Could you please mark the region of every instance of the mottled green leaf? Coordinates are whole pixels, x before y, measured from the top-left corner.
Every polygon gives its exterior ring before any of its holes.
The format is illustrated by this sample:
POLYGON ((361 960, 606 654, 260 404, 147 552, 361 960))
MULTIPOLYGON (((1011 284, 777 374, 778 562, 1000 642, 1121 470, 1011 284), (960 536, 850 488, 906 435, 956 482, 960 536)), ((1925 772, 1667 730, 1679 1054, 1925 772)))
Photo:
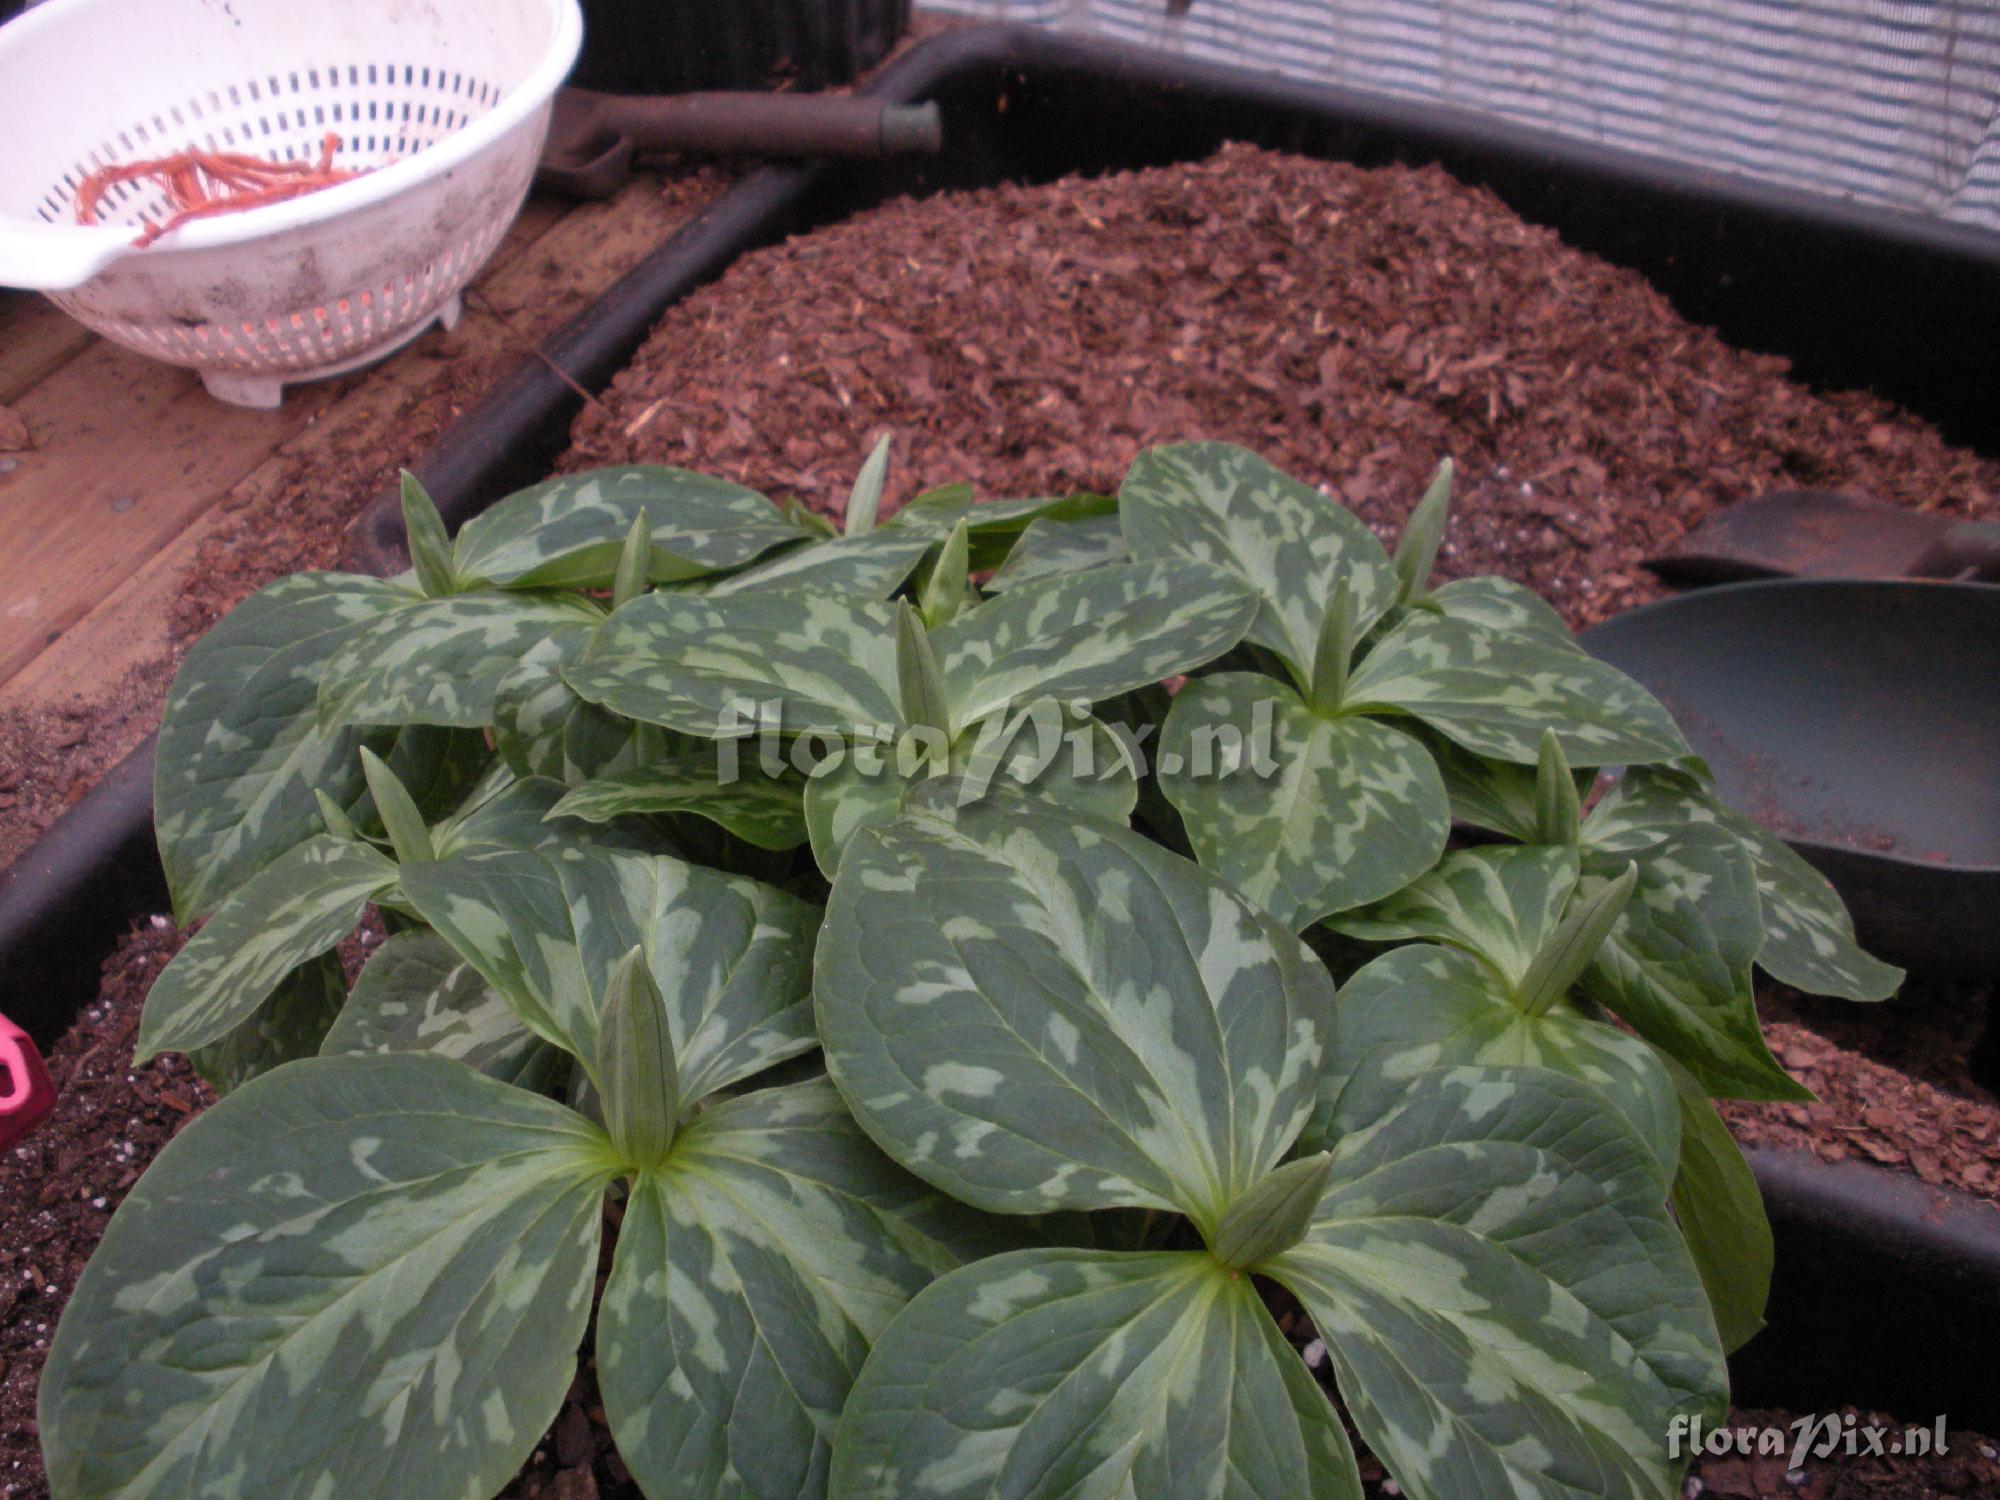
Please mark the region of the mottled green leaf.
POLYGON ((611 604, 613 609, 621 607, 646 592, 650 586, 651 548, 649 519, 643 515, 635 516, 621 547, 613 582, 611 604))
MULTIPOLYGON (((1646 1042, 1562 1002, 1535 1016, 1524 1014, 1496 973, 1460 950, 1416 943, 1379 956, 1350 978, 1339 991, 1339 1047, 1322 1074, 1322 1110, 1333 1106, 1353 1069, 1365 1059, 1387 1077, 1406 1079, 1439 1067, 1478 1065, 1543 1067, 1562 1072, 1597 1089, 1610 1107, 1621 1111, 1653 1152, 1664 1173, 1672 1173, 1679 1149, 1681 1113, 1669 1072, 1646 1042)), ((1327 1134, 1317 1121, 1306 1130, 1308 1141, 1327 1134)))
POLYGON ((976 503, 972 485, 945 485, 916 496, 890 519, 886 527, 941 543, 962 520, 969 530, 969 567, 976 573, 1000 568, 1024 531, 1039 519, 1075 520, 1103 515, 1116 510, 1115 497, 1084 493, 1063 496, 987 500, 976 503))
POLYGON ((1537 955, 1557 929, 1578 878, 1579 855, 1572 849, 1483 847, 1451 853, 1434 870, 1368 910, 1338 915, 1331 924, 1347 935, 1372 942, 1428 941, 1452 945, 1485 960, 1510 988, 1524 981, 1537 955))
POLYGON ((1608 854, 1640 855, 1685 829, 1700 825, 1712 831, 1722 823, 1723 805, 1693 776, 1679 769, 1663 767, 1633 767, 1611 781, 1586 820, 1581 837, 1588 846, 1608 854))
POLYGON ((1139 559, 1182 558, 1223 566, 1253 586, 1261 603, 1247 638, 1281 656, 1303 688, 1310 670, 1325 604, 1343 578, 1349 579, 1358 635, 1363 634, 1394 604, 1398 583, 1386 550, 1362 522, 1320 492, 1286 475, 1249 451, 1223 443, 1205 442, 1158 447, 1139 454, 1118 493, 1123 533, 1132 556, 1139 559))
POLYGON ((1306 1242, 1260 1268, 1299 1296, 1327 1347, 1342 1397, 1361 1434, 1408 1495, 1434 1500, 1506 1495, 1665 1499, 1677 1493, 1679 1470, 1660 1439, 1677 1413, 1718 1421, 1726 1408, 1726 1374, 1700 1281, 1664 1209, 1666 1178, 1653 1154, 1596 1090, 1556 1072, 1525 1068, 1459 1068, 1393 1080, 1363 1073, 1347 1086, 1333 1134, 1334 1179, 1306 1242))
POLYGON ((950 1273, 917 1297, 876 1344, 841 1420, 829 1493, 833 1500, 984 1500, 1000 1496, 1055 1500, 1129 1496, 1155 1500, 1360 1500, 1355 1460, 1334 1411, 1271 1322, 1248 1278, 1232 1276, 1200 1252, 1129 1254, 1038 1248, 999 1256, 950 1273))
MULTIPOLYGON (((1751 963, 1763 938, 1749 859, 1727 833, 1713 826, 1689 825, 1646 854, 1635 896, 1583 978, 1581 989, 1691 1071, 1716 1097, 1788 1100, 1811 1099, 1772 1056, 1759 1027, 1751 983, 1751 963)), ((1624 855, 1592 850, 1585 855, 1579 894, 1586 897, 1620 874, 1628 862, 1624 855)))
POLYGON ((820 920, 819 908, 767 885, 672 859, 566 851, 559 863, 587 974, 606 975, 634 945, 641 947, 654 982, 665 998, 683 1098, 692 1103, 814 1046, 810 994, 812 951, 820 920))
POLYGON ((1739 839, 1752 864, 1761 901, 1764 939, 1756 954, 1758 964, 1780 981, 1809 992, 1858 1001, 1882 1000, 1895 992, 1904 977, 1901 970, 1870 957, 1857 944, 1851 918, 1831 884, 1778 837, 1719 800, 1690 775, 1658 768, 1639 768, 1627 773, 1599 803, 1586 825, 1585 838, 1595 847, 1618 852, 1646 851, 1678 829, 1691 825, 1716 824, 1739 839))
POLYGON ((194 646, 175 681, 161 721, 155 769, 155 826, 177 920, 186 922, 213 911, 230 892, 277 857, 322 829, 315 791, 349 809, 362 794, 362 774, 356 751, 364 741, 384 749, 389 736, 347 728, 321 732, 316 707, 320 675, 347 635, 364 623, 416 601, 408 587, 371 578, 305 572, 273 583, 240 604, 194 646))
POLYGON ((1223 570, 1205 564, 1171 560, 1119 565, 1020 586, 962 614, 932 634, 952 709, 952 728, 956 731, 1012 704, 1043 697, 1094 702, 1203 666, 1237 643, 1257 609, 1255 594, 1223 570))
POLYGON ((1222 673, 1192 681, 1177 695, 1161 736, 1156 762, 1161 786, 1182 817, 1198 860, 1292 930, 1398 890, 1437 862, 1449 830, 1449 808, 1432 759, 1422 745, 1392 726, 1352 717, 1323 717, 1310 711, 1290 687, 1259 674, 1222 673))
POLYGON ((1554 729, 1571 764, 1587 766, 1669 760, 1689 752, 1667 712, 1642 687, 1622 673, 1538 632, 1502 632, 1461 619, 1415 610, 1371 648, 1347 684, 1349 708, 1409 712, 1473 753, 1533 765, 1545 730, 1554 729))
POLYGON ((452 562, 451 546, 442 517, 431 497, 414 474, 405 469, 401 475, 400 498, 406 538, 416 581, 427 598, 441 598, 456 592, 459 583, 452 562))
POLYGON ((1432 755, 1448 795, 1454 821, 1528 844, 1538 841, 1535 769, 1475 755, 1425 728, 1419 734, 1432 755))
POLYGON ((1535 843, 1557 846, 1576 846, 1581 840, 1581 799, 1574 774, 1561 750, 1559 740, 1553 731, 1545 731, 1540 749, 1535 780, 1535 843))
POLYGON ((365 746, 359 753, 370 794, 396 860, 403 863, 422 862, 436 857, 427 823, 407 789, 382 760, 365 746))
POLYGON ((631 1171, 643 1173, 660 1166, 670 1148, 683 1105, 679 1072, 666 1021, 664 1000, 648 972, 643 949, 635 945, 614 967, 605 985, 601 1009, 594 1086, 604 1125, 618 1160, 631 1171))
POLYGON ((820 940, 814 990, 830 1073, 865 1126, 902 1163, 962 1200, 1006 1213, 1127 1206, 1179 1209, 1210 1229, 1228 1204, 1272 1167, 1303 1121, 1332 1023, 1332 983, 1298 940, 1195 866, 1124 830, 1008 797, 958 809, 954 824, 932 814, 858 834, 844 855, 820 940))
POLYGON ((1419 607, 1490 630, 1530 634, 1581 652, 1562 616, 1534 591, 1501 577, 1488 575, 1451 581, 1431 592, 1419 607))
POLYGON ((1021 534, 1005 561, 988 583, 990 590, 1001 591, 1050 577, 1061 576, 1128 561, 1120 518, 1114 510, 1097 514, 1071 519, 1049 516, 1032 521, 1021 534))
POLYGON ((896 593, 939 539, 912 528, 901 528, 891 524, 860 536, 824 538, 771 556, 742 571, 699 584, 694 591, 714 597, 777 591, 802 590, 883 600, 896 593))
POLYGON ((857 831, 896 818, 907 799, 933 780, 956 779, 957 795, 974 802, 994 789, 1051 802, 1118 824, 1128 821, 1138 798, 1137 769, 1124 743, 1107 725, 1087 715, 1080 718, 1053 699, 1038 699, 964 730, 937 755, 936 739, 908 729, 893 745, 856 738, 838 761, 823 762, 805 787, 804 810, 816 862, 829 880, 838 869, 841 853, 857 831))
POLYGON ((1417 505, 1406 520, 1392 557, 1392 563, 1399 581, 1398 604, 1406 603, 1427 596, 1429 583, 1449 520, 1449 508, 1455 473, 1452 459, 1443 459, 1417 505))
POLYGON ((326 953, 298 967, 283 978, 251 1016, 218 1041, 192 1051, 189 1063, 220 1097, 284 1063, 316 1054, 348 998, 344 975, 338 958, 326 953))
POLYGON ((888 470, 891 437, 885 433, 878 441, 863 464, 852 487, 843 511, 843 530, 849 536, 864 536, 874 529, 888 470))
POLYGON ((885 823, 899 817, 905 796, 916 783, 916 778, 901 774, 895 766, 895 749, 870 739, 851 739, 842 758, 823 762, 808 780, 802 798, 802 811, 816 864, 831 881, 849 842, 860 829, 885 823))
POLYGON ((492 851, 462 855, 401 871, 403 899, 510 1003, 532 1033, 581 1060, 595 1058, 597 1002, 608 964, 593 986, 578 948, 558 861, 553 855, 534 851, 492 851))
POLYGON ((1773 978, 1807 992, 1855 1001, 1879 1001, 1895 995, 1906 975, 1902 969, 1875 959, 1858 945, 1850 913, 1831 883, 1777 836, 1726 806, 1721 811, 1721 823, 1742 840, 1756 876, 1766 934, 1756 960, 1773 978))
POLYGON ((1572 898, 1558 926, 1542 946, 1526 974, 1514 988, 1514 996, 1526 1014, 1537 1017, 1568 997, 1602 948, 1629 905, 1639 877, 1636 864, 1629 862, 1609 880, 1572 898))
MULTIPOLYGON (((578 662, 592 637, 578 632, 564 632, 536 641, 495 685, 493 736, 497 753, 517 777, 543 776, 566 781, 570 769, 564 754, 564 730, 571 716, 579 712, 597 713, 614 723, 624 722, 585 702, 564 680, 563 671, 578 662)), ((629 738, 620 736, 621 750, 629 738)))
POLYGON ((1719 824, 1691 821, 1649 848, 1636 854, 1602 848, 1587 838, 1581 853, 1585 874, 1595 879, 1613 878, 1630 863, 1639 863, 1646 874, 1634 912, 1634 922, 1644 921, 1649 913, 1677 910, 1683 902, 1696 912, 1724 963, 1733 971, 1746 972, 1764 944, 1764 927, 1753 862, 1740 839, 1719 824), (1681 901, 1668 901, 1660 892, 1672 891, 1681 901))
POLYGON ((896 608, 896 658, 900 723, 916 728, 926 728, 948 733, 951 729, 949 706, 939 662, 923 617, 908 601, 901 601, 896 608))
POLYGON ((879 529, 896 528, 927 535, 940 542, 973 506, 976 491, 970 483, 956 482, 932 487, 913 496, 889 517, 879 529))
POLYGON ((709 747, 587 782, 564 795, 549 816, 601 823, 632 814, 684 813, 699 816, 758 847, 774 850, 792 849, 806 840, 803 777, 771 777, 758 769, 753 754, 739 754, 733 779, 721 780, 719 755, 727 755, 729 747, 709 747))
POLYGON ((928 628, 937 628, 976 601, 977 595, 969 580, 969 524, 962 520, 948 536, 917 592, 921 622, 928 628))
POLYGON ((498 853, 467 855, 403 871, 403 891, 414 908, 506 998, 534 1032, 588 1062, 596 1059, 599 1011, 605 984, 619 960, 636 945, 644 949, 650 974, 665 1000, 684 1096, 692 1102, 814 1045, 808 994, 811 946, 818 916, 815 908, 768 886, 662 857, 570 848, 558 854, 498 853))
POLYGON ((1774 1244, 1757 1181, 1728 1128, 1696 1082, 1683 1074, 1679 1097, 1682 1112, 1681 1151, 1670 1202, 1715 1313, 1723 1349, 1733 1353, 1765 1326, 1764 1316, 1774 1265, 1774 1244))
POLYGON ((119 1209, 68 1304, 41 1387, 41 1435, 54 1494, 96 1497, 390 1495, 484 1500, 512 1476, 547 1430, 569 1389, 592 1294, 607 1168, 600 1131, 566 1108, 435 1057, 316 1058, 269 1073, 221 1101, 169 1144, 119 1209))
POLYGON ((285 977, 302 964, 332 949, 354 927, 367 903, 398 880, 397 865, 369 845, 343 842, 321 834, 298 846, 243 885, 161 973, 147 996, 136 1052, 141 1063, 165 1050, 189 1052, 219 1041, 249 1020, 285 977))
POLYGON ((535 642, 566 632, 588 632, 601 617, 595 609, 575 597, 493 591, 422 601, 362 624, 349 633, 324 669, 318 710, 322 724, 425 724, 478 728, 494 722, 497 687, 535 642))
POLYGON ((455 810, 430 830, 437 858, 489 849, 549 849, 584 843, 597 847, 619 847, 641 852, 670 852, 625 830, 600 828, 586 831, 575 824, 563 825, 556 810, 568 790, 559 782, 545 778, 516 779, 503 764, 495 764, 481 784, 474 788, 455 810))
POLYGON ((492 725, 497 752, 517 777, 543 776, 571 784, 629 766, 636 759, 636 725, 582 698, 563 676, 581 660, 595 633, 565 630, 535 641, 496 685, 492 725))
POLYGON ((669 584, 740 566, 804 536, 763 495, 718 478, 666 467, 601 468, 558 478, 513 494, 465 523, 457 539, 454 562, 461 578, 516 588, 569 587, 610 588, 625 539, 636 517, 646 517, 650 539, 648 576, 654 583, 669 584))
POLYGON ((1292 1160, 1274 1169, 1234 1201, 1218 1225, 1208 1247, 1212 1257, 1229 1269, 1248 1269, 1298 1244, 1304 1236, 1331 1177, 1331 1153, 1322 1152, 1292 1160))
POLYGON ((752 1092, 704 1111, 684 1128, 665 1167, 641 1177, 628 1204, 600 1318, 597 1367, 608 1419, 622 1458, 648 1494, 788 1500, 822 1494, 834 1425, 870 1343, 914 1292, 989 1244, 990 1229, 892 1165, 866 1140, 825 1080, 752 1092))
POLYGON ((436 932, 417 927, 390 936, 362 968, 346 1004, 319 1047, 322 1056, 377 1053, 427 1053, 452 1060, 496 1079, 540 1092, 569 1072, 569 1058, 530 1032, 509 1003, 436 932))
POLYGON ((1056 804, 1122 826, 1135 808, 1139 770, 1124 740, 1099 718, 1070 711, 1074 708, 1043 697, 965 729, 952 747, 951 770, 968 778, 961 795, 977 797, 992 789, 1056 804))
POLYGON ((977 534, 997 537, 1016 536, 1035 519, 1050 513, 1065 513, 1078 504, 1091 511, 1115 507, 1115 498, 1098 495, 1038 496, 977 499, 974 487, 966 483, 942 485, 916 496, 893 517, 893 524, 922 526, 941 539, 961 516, 970 517, 977 534))
POLYGON ((814 730, 843 734, 898 722, 893 609, 885 602, 816 592, 756 592, 715 598, 655 593, 619 611, 602 626, 582 662, 565 675, 579 694, 622 715, 708 738, 749 732, 763 703, 782 704, 782 728, 788 735, 814 730))
MULTIPOLYGON (((1117 497, 1085 491, 1058 496, 987 500, 971 505, 964 514, 972 535, 971 566, 974 571, 1002 568, 1027 531, 1042 519, 1061 522, 1089 520, 1117 513, 1117 497)), ((900 522, 910 518, 915 504, 897 517, 900 522)))

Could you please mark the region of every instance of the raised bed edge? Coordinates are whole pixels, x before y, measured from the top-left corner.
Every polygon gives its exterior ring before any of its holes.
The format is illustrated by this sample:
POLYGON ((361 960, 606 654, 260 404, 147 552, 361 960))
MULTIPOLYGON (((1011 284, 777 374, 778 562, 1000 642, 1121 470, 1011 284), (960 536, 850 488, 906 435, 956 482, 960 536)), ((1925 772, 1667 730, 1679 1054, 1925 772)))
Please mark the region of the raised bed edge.
MULTIPOLYGON (((1956 1426, 2000 1430, 2000 1225, 2000 1209, 1869 1165, 1829 1165, 1802 1153, 1760 1149, 1749 1152, 1777 1234, 1779 1274, 1766 1331, 1733 1361, 1739 1402, 1794 1407, 1861 1401, 1916 1420, 1943 1411, 1956 1426)), ((1468 161, 1493 163, 1516 189, 1501 193, 1531 218, 1549 221, 1516 201, 1537 176, 1591 187, 1598 200, 1696 204, 1722 220, 1746 219, 1759 236, 1822 235, 1816 251, 1792 242, 1788 252, 1806 267, 1856 247, 1868 269, 1903 258, 1904 288, 1948 301, 1970 287, 2000 288, 2000 243, 1975 233, 1594 148, 1468 115, 1146 54, 1017 26, 952 31, 910 50, 866 91, 908 102, 974 76, 1022 85, 1042 67, 1097 74, 1128 88, 1161 90, 1190 102, 1251 98, 1269 112, 1297 111, 1360 142, 1390 136, 1397 160, 1439 160, 1465 173, 1468 161)), ((96 990, 100 958, 133 914, 162 908, 166 897, 150 830, 153 745, 149 737, 0 877, 0 993, 33 1035, 52 1036, 96 990)), ((763 167, 713 205, 543 344, 548 359, 589 390, 601 389, 638 347, 662 312, 746 250, 891 190, 890 168, 846 167, 828 196, 829 166, 763 167)), ((544 363, 528 360, 445 433, 417 470, 454 526, 504 494, 542 477, 563 446, 581 398, 544 363)), ((352 549, 363 567, 385 573, 404 566, 396 497, 385 494, 356 522, 352 549)), ((1974 394, 1991 393, 2000 353, 1979 364, 1976 343, 1964 340, 1917 374, 1945 386, 1974 370, 1974 394)), ((1723 276, 1703 314, 1729 332, 1732 299, 1761 296, 1757 279, 1723 276)), ((1883 387, 1949 427, 1951 415, 1884 380, 1883 387)), ((1577 244, 1631 264, 1588 233, 1559 225, 1577 244)), ((1842 361, 1816 365, 1805 350, 1802 368, 1838 380, 1842 361)), ((2000 327, 2000 296, 1985 302, 1986 320, 2000 327)), ((1703 254, 1728 248, 1723 234, 1703 254)))

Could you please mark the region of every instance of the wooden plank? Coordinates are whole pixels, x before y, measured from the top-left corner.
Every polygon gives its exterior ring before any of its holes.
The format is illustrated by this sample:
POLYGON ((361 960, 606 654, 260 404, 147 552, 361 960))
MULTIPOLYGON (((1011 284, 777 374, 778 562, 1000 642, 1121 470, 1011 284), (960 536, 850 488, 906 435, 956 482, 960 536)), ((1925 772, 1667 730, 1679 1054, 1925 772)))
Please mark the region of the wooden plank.
MULTIPOLYGON (((400 355, 353 382, 321 389, 338 392, 310 424, 282 439, 214 505, 183 517, 178 531, 88 605, 88 611, 16 662, 0 691, 0 709, 70 707, 117 688, 130 675, 172 653, 173 610, 203 544, 221 541, 276 500, 301 472, 339 469, 334 457, 359 451, 378 453, 386 466, 413 462, 433 439, 430 427, 410 421, 415 406, 434 390, 480 388, 506 372, 527 352, 522 339, 543 337, 641 257, 688 215, 661 194, 655 182, 637 181, 614 201, 578 206, 502 266, 487 273, 451 341, 448 361, 416 350, 400 355)), ((153 714, 141 713, 132 737, 134 744, 153 714)), ((0 643, 11 640, 11 622, 0 621, 0 643)), ((0 558, 0 580, 11 568, 0 558)))
POLYGON ((280 412, 254 412, 216 404, 189 375, 99 341, 14 403, 40 447, 21 457, 21 468, 0 479, 0 531, 11 539, 0 559, 0 678, 11 676, 182 530, 189 521, 333 399, 326 386, 297 393, 280 412))
MULTIPOLYGON (((86 345, 11 402, 38 444, 0 479, 0 525, 12 541, 0 559, 0 682, 12 677, 171 542, 230 489, 368 376, 294 388, 278 412, 253 412, 215 402, 189 373, 89 338, 86 345)), ((567 217, 565 204, 531 201, 482 277, 500 277, 567 217)), ((430 375, 439 362, 417 356, 430 375)), ((407 352, 390 365, 410 364, 407 352)))
POLYGON ((0 292, 0 404, 10 404, 94 341, 95 336, 38 294, 25 292, 0 292))

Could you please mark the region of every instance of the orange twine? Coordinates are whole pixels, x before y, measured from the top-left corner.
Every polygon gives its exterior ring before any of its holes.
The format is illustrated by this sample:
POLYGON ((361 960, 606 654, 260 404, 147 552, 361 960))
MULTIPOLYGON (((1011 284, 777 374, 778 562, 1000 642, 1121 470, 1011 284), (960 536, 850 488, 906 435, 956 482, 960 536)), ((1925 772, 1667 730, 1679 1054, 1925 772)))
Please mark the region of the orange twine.
POLYGON ((156 181, 164 190, 172 216, 158 223, 149 222, 134 244, 145 249, 163 235, 192 220, 251 209, 293 199, 363 175, 331 166, 342 139, 335 133, 326 134, 318 161, 275 162, 251 156, 192 149, 166 157, 100 168, 88 174, 76 190, 75 211, 78 224, 97 224, 100 203, 114 184, 149 179, 156 181))

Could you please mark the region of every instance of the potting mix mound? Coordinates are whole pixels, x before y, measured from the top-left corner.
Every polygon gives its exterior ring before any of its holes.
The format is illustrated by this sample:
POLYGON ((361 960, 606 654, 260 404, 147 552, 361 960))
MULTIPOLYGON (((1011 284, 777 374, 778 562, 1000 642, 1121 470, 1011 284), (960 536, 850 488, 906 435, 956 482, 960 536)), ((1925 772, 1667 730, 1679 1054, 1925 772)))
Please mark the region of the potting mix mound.
MULTIPOLYGON (((1580 627, 1658 594, 1640 563, 1718 505, 1779 488, 1813 485, 1967 517, 2000 510, 2000 465, 1947 445, 1926 424, 1867 393, 1816 393, 1787 380, 1784 360, 1735 350, 1683 319, 1640 277, 1596 261, 1437 170, 1370 170, 1230 146, 1206 163, 898 202, 743 258, 723 277, 670 310, 629 370, 579 419, 564 467, 656 461, 717 473, 835 514, 863 454, 882 431, 896 438, 890 497, 968 479, 987 497, 1112 488, 1142 445, 1197 437, 1237 440, 1330 492, 1391 538, 1438 457, 1453 455, 1460 474, 1446 573, 1499 572, 1539 589, 1580 627)), ((159 921, 141 926, 107 963, 104 992, 50 1056, 64 1099, 43 1129, 0 1161, 0 1500, 44 1495, 32 1394, 56 1318, 108 1217, 153 1154, 210 1096, 177 1059, 131 1068, 139 1004, 181 936, 159 921)), ((2000 1111, 1965 1066, 1986 1019, 1984 991, 1919 983, 1900 1003, 1856 1008, 1766 994, 1773 1047, 1822 1097, 1814 1106, 1728 1106, 1737 1133, 1842 1159, 1873 1160, 2000 1201, 2000 1111)), ((1768 1458, 1701 1458, 1687 1493, 1752 1497, 2000 1495, 1993 1442, 1958 1433, 1947 1458, 1810 1460, 1801 1475, 1768 1458)), ((636 1495, 608 1440, 587 1353, 571 1399, 508 1495, 538 1500, 636 1495)), ((1287 1330, 1313 1360, 1312 1330, 1289 1313, 1287 1330)), ((1364 1458, 1370 1494, 1392 1494, 1364 1458)))
POLYGON ((1436 168, 1372 170, 1234 145, 1205 161, 1111 176, 900 200, 739 260, 720 280, 670 309, 632 365, 578 421, 565 467, 656 461, 718 474, 836 511, 869 444, 884 430, 895 436, 891 495, 967 479, 988 496, 1113 489, 1141 446, 1195 438, 1233 439, 1328 491, 1392 537, 1440 456, 1452 455, 1460 471, 1444 571, 1503 573, 1544 593, 1578 628, 1659 594, 1640 563, 1718 505, 1784 487, 1832 487, 1907 506, 1975 517, 2000 510, 2000 464, 1947 445, 1926 423, 1867 393, 1818 394, 1788 380, 1785 360, 1738 351, 1681 318, 1643 278, 1579 252, 1436 168))

